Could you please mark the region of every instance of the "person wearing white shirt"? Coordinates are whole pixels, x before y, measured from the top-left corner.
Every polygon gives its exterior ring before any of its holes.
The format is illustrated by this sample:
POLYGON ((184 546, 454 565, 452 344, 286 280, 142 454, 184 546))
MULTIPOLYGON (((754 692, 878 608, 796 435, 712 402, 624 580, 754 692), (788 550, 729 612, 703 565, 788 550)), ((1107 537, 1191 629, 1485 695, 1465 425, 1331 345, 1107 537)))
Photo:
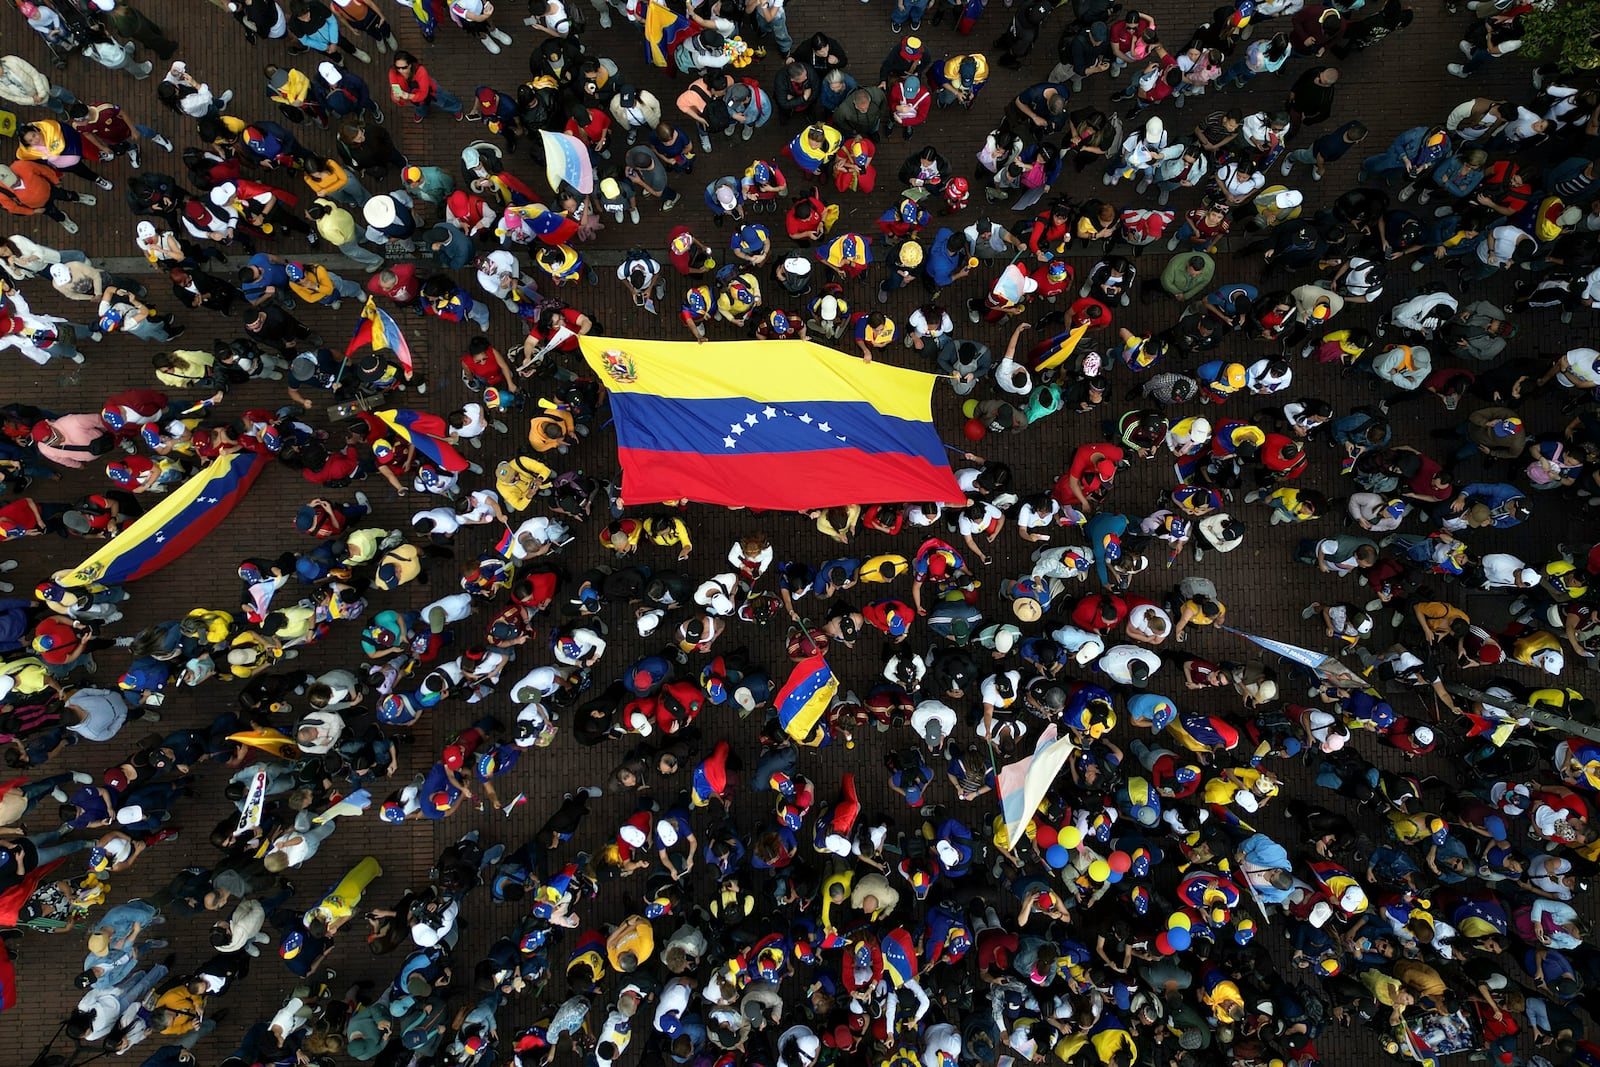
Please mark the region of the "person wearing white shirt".
POLYGON ((569 532, 566 526, 548 516, 533 516, 522 523, 514 533, 509 550, 512 561, 519 562, 546 554, 567 538, 569 532))
POLYGON ((1491 553, 1484 556, 1481 562, 1483 578, 1482 587, 1486 589, 1514 588, 1518 589, 1531 588, 1539 584, 1540 576, 1538 571, 1526 565, 1519 557, 1506 553, 1491 553))
POLYGON ((1111 680, 1120 685, 1143 688, 1162 665, 1161 657, 1157 653, 1134 644, 1125 643, 1109 647, 1096 662, 1097 668, 1111 680))

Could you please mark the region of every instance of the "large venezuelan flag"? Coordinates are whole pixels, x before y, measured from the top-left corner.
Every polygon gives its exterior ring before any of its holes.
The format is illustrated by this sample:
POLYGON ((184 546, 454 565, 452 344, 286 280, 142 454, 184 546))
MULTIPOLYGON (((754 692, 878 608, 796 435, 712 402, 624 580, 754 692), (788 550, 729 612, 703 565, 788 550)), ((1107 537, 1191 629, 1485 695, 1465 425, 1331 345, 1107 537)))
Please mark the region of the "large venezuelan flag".
POLYGON ((580 337, 584 357, 608 387, 623 474, 622 498, 628 506, 682 499, 713 504, 774 510, 802 510, 858 503, 935 501, 957 503, 964 501, 931 420, 931 390, 936 376, 879 363, 870 364, 814 343, 792 340, 707 343, 580 337))
POLYGON ((270 453, 243 451, 221 456, 175 489, 76 568, 62 583, 69 586, 97 583, 119 585, 148 576, 188 552, 216 528, 243 497, 260 473, 273 461, 270 453))

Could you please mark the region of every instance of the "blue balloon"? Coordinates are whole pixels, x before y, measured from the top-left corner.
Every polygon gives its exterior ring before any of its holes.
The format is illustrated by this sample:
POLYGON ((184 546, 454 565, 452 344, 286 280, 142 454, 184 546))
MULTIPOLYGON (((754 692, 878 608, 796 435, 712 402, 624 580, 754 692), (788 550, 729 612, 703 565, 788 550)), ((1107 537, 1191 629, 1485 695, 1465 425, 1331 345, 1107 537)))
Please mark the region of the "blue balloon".
POLYGON ((1169 943, 1176 951, 1182 951, 1191 946, 1191 934, 1189 930, 1178 927, 1166 931, 1169 943))
POLYGON ((1068 849, 1059 844, 1054 844, 1047 849, 1044 857, 1049 866, 1058 870, 1064 868, 1070 861, 1071 855, 1068 849))
POLYGON ((1113 868, 1110 871, 1106 880, 1108 884, 1115 884, 1121 881, 1123 877, 1123 873, 1118 871, 1113 868))

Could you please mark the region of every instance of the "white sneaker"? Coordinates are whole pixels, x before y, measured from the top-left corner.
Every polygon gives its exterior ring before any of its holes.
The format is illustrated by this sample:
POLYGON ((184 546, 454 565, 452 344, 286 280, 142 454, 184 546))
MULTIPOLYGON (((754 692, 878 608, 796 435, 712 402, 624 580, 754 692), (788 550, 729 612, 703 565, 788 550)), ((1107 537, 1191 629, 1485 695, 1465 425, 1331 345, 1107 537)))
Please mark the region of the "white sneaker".
POLYGON ((490 35, 496 39, 500 44, 509 46, 513 43, 513 39, 502 30, 497 27, 490 30, 490 35))
POLYGON ((361 506, 366 508, 370 508, 370 500, 364 492, 358 490, 354 495, 357 503, 361 506))
POLYGON ((60 223, 66 232, 70 234, 75 234, 80 231, 78 224, 70 218, 63 214, 60 223))
POLYGON ((600 11, 598 18, 599 24, 602 29, 608 29, 612 28, 612 21, 608 11, 600 11))
POLYGON ((489 35, 480 36, 480 42, 486 50, 492 54, 498 54, 502 51, 500 45, 489 35))
POLYGON ((637 205, 631 205, 629 211, 630 221, 635 224, 639 224, 641 217, 640 212, 637 205))

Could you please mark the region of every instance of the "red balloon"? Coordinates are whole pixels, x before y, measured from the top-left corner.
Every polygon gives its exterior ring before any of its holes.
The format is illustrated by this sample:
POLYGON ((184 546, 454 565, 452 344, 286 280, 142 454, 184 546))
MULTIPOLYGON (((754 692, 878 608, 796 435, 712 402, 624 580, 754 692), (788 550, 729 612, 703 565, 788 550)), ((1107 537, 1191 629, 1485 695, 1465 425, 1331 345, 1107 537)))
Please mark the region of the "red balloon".
POLYGON ((975 418, 969 418, 964 425, 964 433, 967 439, 974 442, 982 440, 986 436, 987 430, 983 422, 975 418))
POLYGON ((1035 832, 1035 842, 1037 847, 1041 849, 1047 849, 1058 842, 1057 830, 1053 827, 1048 825, 1038 825, 1035 832))
POLYGON ((1157 937, 1155 943, 1159 953, 1164 956, 1171 955, 1176 951, 1170 942, 1166 932, 1162 932, 1157 937))
POLYGON ((1127 873, 1131 867, 1131 858, 1128 853, 1119 850, 1113 852, 1107 857, 1107 861, 1112 870, 1121 873, 1127 873))

